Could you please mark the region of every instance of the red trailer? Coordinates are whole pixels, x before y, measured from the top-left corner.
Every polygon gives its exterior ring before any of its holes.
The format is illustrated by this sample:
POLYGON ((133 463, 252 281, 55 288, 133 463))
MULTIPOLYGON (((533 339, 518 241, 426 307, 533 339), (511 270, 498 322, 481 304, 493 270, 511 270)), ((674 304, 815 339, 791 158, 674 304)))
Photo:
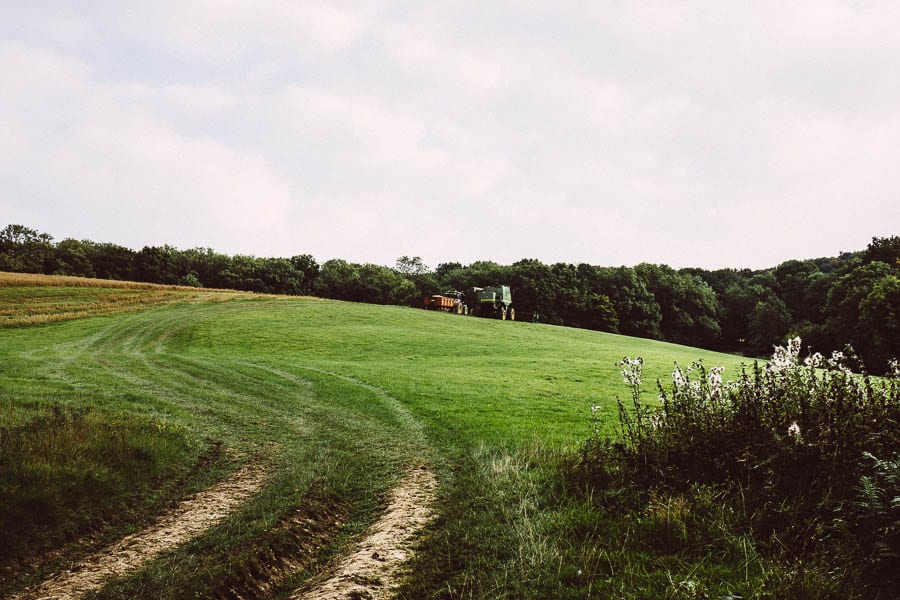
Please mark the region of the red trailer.
POLYGON ((458 314, 468 314, 468 307, 463 303, 462 296, 462 292, 454 291, 449 291, 442 294, 438 294, 430 296, 424 298, 424 305, 426 309, 457 313, 458 314))

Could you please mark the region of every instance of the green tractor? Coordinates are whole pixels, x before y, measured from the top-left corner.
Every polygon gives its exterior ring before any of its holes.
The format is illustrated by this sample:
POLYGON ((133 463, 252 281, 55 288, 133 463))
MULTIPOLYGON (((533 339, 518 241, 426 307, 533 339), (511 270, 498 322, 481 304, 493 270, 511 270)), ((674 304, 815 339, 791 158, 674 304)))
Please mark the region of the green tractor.
POLYGON ((474 300, 468 298, 470 313, 479 316, 491 318, 498 318, 502 320, 515 320, 515 309, 512 305, 511 291, 509 286, 492 286, 483 288, 473 288, 472 293, 474 300))

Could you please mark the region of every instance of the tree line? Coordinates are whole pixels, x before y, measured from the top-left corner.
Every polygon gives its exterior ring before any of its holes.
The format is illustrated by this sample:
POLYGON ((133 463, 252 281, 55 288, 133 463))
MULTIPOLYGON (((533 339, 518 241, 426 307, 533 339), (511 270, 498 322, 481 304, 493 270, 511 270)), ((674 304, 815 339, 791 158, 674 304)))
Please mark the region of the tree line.
POLYGON ((810 260, 789 260, 771 269, 674 269, 665 265, 643 263, 633 267, 610 267, 567 263, 545 264, 535 259, 524 259, 507 266, 488 261, 442 263, 432 270, 417 257, 400 257, 394 267, 332 259, 320 264, 308 253, 279 259, 223 254, 207 248, 181 250, 171 246, 146 246, 137 251, 115 244, 68 238, 55 243, 51 236, 21 225, 9 225, 0 232, 0 270, 78 276, 296 295, 309 295, 360 302, 420 306, 424 296, 451 290, 502 284, 512 286, 514 304, 520 319, 536 316, 541 322, 638 336, 754 356, 766 355, 788 336, 799 335, 812 350, 827 353, 850 346, 872 372, 883 372, 889 360, 900 356, 900 237, 874 238, 865 250, 810 260))

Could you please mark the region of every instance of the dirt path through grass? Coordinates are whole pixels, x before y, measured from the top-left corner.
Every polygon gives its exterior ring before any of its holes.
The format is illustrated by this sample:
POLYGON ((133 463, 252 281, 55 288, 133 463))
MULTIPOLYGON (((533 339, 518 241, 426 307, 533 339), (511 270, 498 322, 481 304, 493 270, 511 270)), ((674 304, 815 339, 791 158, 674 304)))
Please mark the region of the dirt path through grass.
POLYGON ((89 557, 14 598, 23 600, 30 599, 51 599, 58 600, 79 598, 88 593, 99 589, 112 579, 126 574, 143 566, 161 554, 199 535, 222 520, 263 487, 267 477, 265 469, 258 465, 251 465, 240 470, 221 482, 180 503, 177 507, 161 517, 152 527, 128 536, 111 546, 89 557))
POLYGON ((342 559, 330 570, 332 574, 312 587, 301 590, 291 597, 295 600, 379 599, 391 597, 401 578, 404 564, 411 558, 414 547, 423 529, 433 517, 437 483, 434 473, 427 466, 420 466, 409 471, 399 485, 393 490, 389 506, 352 553, 342 559))

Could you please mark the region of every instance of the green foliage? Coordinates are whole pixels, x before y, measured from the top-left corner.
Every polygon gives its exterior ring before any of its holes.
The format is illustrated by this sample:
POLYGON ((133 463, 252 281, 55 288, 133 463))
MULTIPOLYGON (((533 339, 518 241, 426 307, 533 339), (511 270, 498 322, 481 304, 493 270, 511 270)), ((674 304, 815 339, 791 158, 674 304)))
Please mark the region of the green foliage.
POLYGON ((720 307, 714 291, 698 276, 685 273, 680 273, 664 265, 641 264, 634 268, 644 280, 659 306, 661 314, 660 326, 663 338, 678 343, 689 345, 710 346, 720 337, 719 315, 720 307))
POLYGON ((891 333, 897 330, 897 317, 900 312, 896 287, 897 276, 900 272, 900 268, 895 268, 883 262, 872 262, 858 266, 837 279, 827 295, 827 325, 835 341, 842 340, 852 346, 875 372, 882 373, 888 360, 898 356, 898 338, 891 333))
POLYGON ((869 579, 876 583, 878 591, 888 595, 900 587, 900 453, 895 453, 891 458, 881 459, 866 451, 864 461, 855 499, 843 506, 836 524, 841 535, 855 546, 857 559, 869 579))
POLYGON ((900 236, 892 236, 883 238, 873 237, 872 241, 867 248, 862 254, 862 259, 863 263, 880 262, 894 266, 900 265, 900 236))
POLYGON ((53 248, 51 244, 52 238, 48 235, 18 224, 10 224, 0 231, 0 270, 27 273, 42 273, 45 263, 52 254, 53 248))
POLYGON ((896 458, 900 448, 900 372, 877 381, 849 372, 838 353, 828 360, 816 354, 799 363, 800 339, 795 337, 787 347, 778 347, 771 361, 731 382, 723 382, 720 368, 707 369, 698 361, 685 370, 676 365, 669 390, 660 386, 659 404, 646 404, 640 395, 643 360, 622 359, 623 374, 632 389, 632 402, 619 404, 619 435, 612 439, 599 432, 583 447, 580 478, 603 490, 634 484, 639 495, 677 494, 694 500, 696 485, 720 490, 728 506, 738 517, 734 531, 749 531, 755 548, 772 560, 822 573, 838 573, 846 588, 864 590, 873 597, 899 585, 898 518, 900 495, 896 458), (876 460, 874 456, 893 456, 894 460, 876 460))
POLYGON ((597 268, 596 273, 598 291, 611 299, 618 316, 620 334, 658 339, 662 338, 661 327, 662 316, 660 307, 643 279, 632 269, 625 267, 616 268, 597 268))
POLYGON ((420 256, 411 257, 403 256, 397 259, 395 269, 398 272, 402 275, 411 279, 421 276, 429 272, 428 266, 424 264, 420 256))
POLYGON ((900 277, 896 275, 886 275, 875 282, 868 294, 859 304, 859 327, 860 335, 857 339, 856 343, 866 355, 866 360, 876 364, 879 373, 892 358, 900 357, 900 277))
POLYGON ((332 259, 323 264, 314 291, 321 296, 345 300, 378 304, 391 304, 406 305, 414 303, 418 296, 416 285, 408 278, 394 270, 374 264, 355 264, 339 259, 332 259))
POLYGON ((96 277, 95 272, 88 256, 89 250, 85 243, 69 238, 58 243, 52 256, 45 265, 45 271, 54 274, 87 277, 96 277))
POLYGON ((97 278, 105 279, 118 280, 122 281, 135 279, 134 270, 134 251, 124 247, 108 243, 97 243, 89 241, 82 242, 84 251, 97 278))
POLYGON ((135 255, 134 272, 139 281, 162 284, 174 284, 180 276, 177 263, 177 248, 166 245, 161 247, 154 247, 146 246, 135 255))
POLYGON ((190 272, 178 280, 177 285, 185 286, 190 287, 203 287, 196 273, 190 272))
POLYGON ((302 273, 302 289, 303 293, 309 293, 312 289, 313 284, 318 276, 320 267, 314 258, 308 254, 293 256, 290 261, 294 268, 298 273, 302 273))
POLYGON ((783 339, 789 332, 791 324, 790 312, 786 304, 770 290, 763 290, 762 299, 758 300, 749 314, 748 332, 749 336, 749 347, 752 353, 756 355, 764 353, 767 349, 771 348, 772 340, 783 339))

